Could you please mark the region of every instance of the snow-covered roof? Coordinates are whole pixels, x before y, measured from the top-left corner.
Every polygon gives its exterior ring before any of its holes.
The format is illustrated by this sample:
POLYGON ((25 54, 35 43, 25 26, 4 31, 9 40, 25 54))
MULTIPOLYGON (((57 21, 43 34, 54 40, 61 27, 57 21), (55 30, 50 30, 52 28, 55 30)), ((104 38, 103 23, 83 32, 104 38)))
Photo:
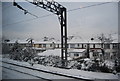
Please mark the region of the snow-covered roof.
MULTIPOLYGON (((73 38, 67 40, 68 43, 102 43, 100 41, 96 39, 94 40, 85 40, 78 36, 73 36, 73 38)), ((61 41, 59 40, 54 40, 56 39, 44 41, 43 39, 39 40, 33 40, 34 44, 47 44, 55 42, 53 43, 59 43, 60 45, 61 41)), ((18 41, 18 43, 27 43, 29 42, 25 40, 27 39, 20 40, 16 40, 18 39, 15 40, 15 39, 11 40, 9 40, 11 41, 7 43, 16 43, 14 42, 18 41)), ((114 40, 115 39, 112 43, 118 43, 118 39, 117 36, 114 36, 114 40)), ((69 37, 69 36, 68 35, 68 37, 69 37)))
POLYGON ((98 41, 92 40, 94 41, 90 40, 85 40, 79 37, 73 37, 72 39, 68 40, 68 43, 100 43, 100 41, 98 41))
POLYGON ((23 43, 29 43, 25 40, 9 40, 11 41, 7 43, 16 43, 14 42, 23 43))
MULTIPOLYGON (((34 40, 33 39, 34 44, 42 44, 53 43, 53 42, 56 43, 60 43, 60 41, 57 41, 53 40, 49 41, 39 40, 40 41, 36 40, 38 41, 34 40)), ((28 43, 28 41, 24 40, 9 40, 11 41, 7 43, 15 43, 17 41, 19 43, 28 43)))
POLYGON ((49 43, 47 44, 52 43, 61 43, 57 41, 34 41, 35 44, 46 44, 49 43))
POLYGON ((86 41, 82 39, 79 37, 73 37, 72 39, 68 40, 68 43, 80 43, 81 42, 82 43, 86 41))
POLYGON ((47 50, 41 53, 38 53, 38 55, 43 56, 50 56, 51 55, 56 56, 60 56, 61 58, 61 49, 56 49, 52 50, 47 50))
POLYGON ((118 40, 115 40, 111 43, 118 43, 118 40))

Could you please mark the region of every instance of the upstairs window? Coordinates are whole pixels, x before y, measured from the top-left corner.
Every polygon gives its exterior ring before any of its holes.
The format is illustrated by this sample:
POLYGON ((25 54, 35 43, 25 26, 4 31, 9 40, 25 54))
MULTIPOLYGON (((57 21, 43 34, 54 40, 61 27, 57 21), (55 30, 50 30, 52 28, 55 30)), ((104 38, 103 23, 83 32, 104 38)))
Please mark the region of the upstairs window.
POLYGON ((79 56, 79 54, 77 53, 75 53, 74 56, 79 56))
POLYGON ((70 44, 70 48, 75 48, 75 44, 70 44))
POLYGON ((46 44, 43 44, 43 47, 46 47, 46 44))

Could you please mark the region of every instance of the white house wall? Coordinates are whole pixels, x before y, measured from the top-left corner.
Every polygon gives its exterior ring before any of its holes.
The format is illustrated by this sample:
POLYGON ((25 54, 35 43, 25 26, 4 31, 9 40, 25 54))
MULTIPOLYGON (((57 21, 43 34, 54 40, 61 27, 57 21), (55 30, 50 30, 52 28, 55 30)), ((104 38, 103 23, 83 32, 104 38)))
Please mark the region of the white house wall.
MULTIPOLYGON (((36 45, 33 45, 38 47, 40 46, 38 45, 42 45, 40 47, 42 48, 55 48, 53 47, 58 48, 61 48, 61 44, 60 43, 54 43, 56 44, 54 46, 53 43, 38 43, 40 44, 37 43, 38 44, 34 43, 36 45), (58 44, 59 44, 59 47, 58 46, 58 44), (44 45, 45 45, 45 46, 44 47, 44 45)), ((81 49, 80 48, 84 49, 82 48, 87 48, 87 45, 88 43, 68 43, 68 47, 69 49, 74 48, 72 49, 77 48, 81 49), (77 45, 79 44, 79 46, 77 45)), ((95 44, 95 48, 101 48, 101 43, 90 43, 89 42, 90 48, 94 48, 94 44, 95 44)), ((110 45, 110 49, 113 49, 113 45, 117 45, 119 43, 111 43, 110 45)), ((13 43, 9 43, 8 42, 9 46, 13 46, 15 44, 13 43)), ((19 43, 23 46, 26 46, 27 43, 19 43)), ((120 48, 120 43, 119 46, 120 48)), ((114 49, 116 49, 115 47, 114 49)))

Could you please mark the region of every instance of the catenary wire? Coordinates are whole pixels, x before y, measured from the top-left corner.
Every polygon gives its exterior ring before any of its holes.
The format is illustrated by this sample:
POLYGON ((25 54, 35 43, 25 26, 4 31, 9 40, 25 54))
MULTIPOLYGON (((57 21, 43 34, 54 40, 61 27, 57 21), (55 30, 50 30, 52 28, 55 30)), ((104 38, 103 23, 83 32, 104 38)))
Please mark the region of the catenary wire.
MULTIPOLYGON (((10 25, 12 25, 20 23, 32 21, 38 19, 43 18, 54 15, 55 14, 49 14, 45 15, 35 18, 28 19, 16 22, 8 24, 3 24, 4 27, 10 25)), ((86 6, 79 8, 71 9, 66 12, 70 12, 78 10, 87 8, 92 7, 99 6, 104 4, 113 3, 111 2, 106 2, 102 3, 96 4, 86 6)))
POLYGON ((4 24, 6 25, 3 24, 3 25, 4 27, 10 25, 16 24, 20 23, 27 22, 40 18, 44 18, 52 15, 54 14, 47 14, 49 15, 45 15, 35 18, 28 19, 16 22, 8 24, 4 24))
POLYGON ((68 10, 68 12, 75 11, 80 9, 92 7, 101 5, 110 3, 112 2, 106 2, 102 3, 96 4, 85 6, 80 8, 76 8, 74 9, 68 10))

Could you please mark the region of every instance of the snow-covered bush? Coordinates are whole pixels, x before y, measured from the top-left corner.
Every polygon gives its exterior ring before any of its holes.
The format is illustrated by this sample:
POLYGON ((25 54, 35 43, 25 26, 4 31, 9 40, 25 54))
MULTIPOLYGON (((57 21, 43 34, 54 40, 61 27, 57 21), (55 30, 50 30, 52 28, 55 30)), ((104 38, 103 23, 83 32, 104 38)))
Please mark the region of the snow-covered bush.
POLYGON ((68 67, 72 69, 76 69, 88 71, 100 72, 111 73, 114 71, 114 62, 106 60, 107 61, 102 61, 98 59, 90 60, 92 59, 86 58, 85 59, 81 59, 76 61, 74 60, 75 61, 70 61, 68 65, 68 67))
POLYGON ((39 64, 43 65, 48 66, 58 67, 61 61, 60 62, 61 58, 59 56, 55 56, 49 55, 51 56, 40 56, 34 57, 34 61, 38 63, 39 64))

